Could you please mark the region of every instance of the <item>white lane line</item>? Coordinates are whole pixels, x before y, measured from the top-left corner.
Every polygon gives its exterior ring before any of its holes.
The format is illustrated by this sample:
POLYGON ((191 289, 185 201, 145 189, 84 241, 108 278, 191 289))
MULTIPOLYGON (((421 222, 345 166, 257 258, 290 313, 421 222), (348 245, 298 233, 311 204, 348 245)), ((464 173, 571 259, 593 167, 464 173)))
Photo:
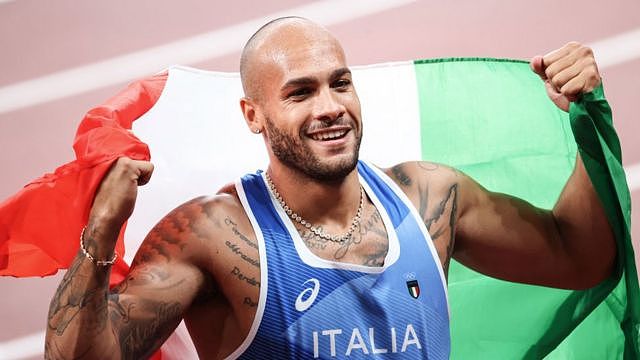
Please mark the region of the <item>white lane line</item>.
POLYGON ((264 23, 277 17, 293 15, 305 17, 327 26, 403 6, 414 2, 417 0, 324 0, 270 14, 266 16, 254 19, 181 40, 115 57, 102 61, 65 70, 0 88, 0 114, 112 85, 130 81, 166 68, 174 64, 182 64, 186 65, 239 52, 248 38, 264 23))
POLYGON ((16 360, 35 357, 38 356, 42 356, 44 351, 44 347, 45 331, 35 333, 0 343, 0 360, 16 360))
POLYGON ((590 44, 594 52, 599 68, 609 67, 639 58, 640 58, 640 28, 639 28, 610 37, 590 44))

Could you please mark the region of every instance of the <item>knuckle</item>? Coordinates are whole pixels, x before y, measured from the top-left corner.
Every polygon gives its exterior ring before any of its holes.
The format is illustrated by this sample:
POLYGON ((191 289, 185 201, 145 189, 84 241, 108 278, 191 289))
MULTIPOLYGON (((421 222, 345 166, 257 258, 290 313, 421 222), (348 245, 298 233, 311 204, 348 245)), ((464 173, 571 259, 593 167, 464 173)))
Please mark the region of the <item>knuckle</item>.
POLYGON ((560 89, 560 93, 565 96, 570 96, 574 93, 573 92, 568 86, 566 86, 560 89))
POLYGON ((577 48, 581 46, 582 46, 579 42, 575 41, 571 41, 566 44, 566 47, 571 48, 577 48))
POLYGON ((585 46, 581 46, 580 49, 581 52, 583 56, 592 56, 593 54, 593 50, 589 47, 585 46))
POLYGON ((545 75, 547 79, 552 79, 554 76, 554 74, 551 68, 552 67, 547 67, 544 71, 545 75))
POLYGON ((127 157, 120 157, 119 159, 118 157, 117 163, 123 165, 121 166, 126 166, 130 164, 132 160, 127 157))

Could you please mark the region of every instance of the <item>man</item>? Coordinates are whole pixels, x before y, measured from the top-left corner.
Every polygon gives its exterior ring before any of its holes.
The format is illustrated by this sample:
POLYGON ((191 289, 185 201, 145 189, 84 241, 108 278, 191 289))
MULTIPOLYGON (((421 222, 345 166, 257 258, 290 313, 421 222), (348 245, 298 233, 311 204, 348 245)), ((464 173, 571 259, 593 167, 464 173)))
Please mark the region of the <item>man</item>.
MULTIPOLYGON (((134 208, 137 186, 148 182, 154 167, 149 163, 122 158, 117 161, 98 189, 86 228, 81 235, 82 247, 51 302, 45 351, 48 358, 145 358, 154 352, 184 317, 200 358, 244 357, 249 358, 321 358, 369 355, 402 358, 447 358, 450 350, 445 277, 451 257, 483 273, 506 280, 571 289, 591 288, 609 276, 614 266, 616 247, 610 228, 580 158, 553 211, 545 211, 506 195, 488 192, 465 175, 443 165, 412 161, 382 170, 357 161, 362 129, 359 102, 340 43, 322 27, 301 18, 282 18, 265 25, 247 42, 241 58, 241 74, 245 95, 240 104, 249 129, 263 135, 271 161, 266 172, 247 176, 235 186, 225 186, 216 196, 199 198, 185 203, 163 218, 146 237, 125 280, 112 290, 108 289, 109 266, 112 262, 117 235, 134 208), (403 287, 411 292, 406 297, 394 296, 403 287)), ((544 79, 550 98, 565 111, 570 101, 600 85, 600 79, 591 50, 572 42, 555 52, 532 59, 532 69, 544 79)))

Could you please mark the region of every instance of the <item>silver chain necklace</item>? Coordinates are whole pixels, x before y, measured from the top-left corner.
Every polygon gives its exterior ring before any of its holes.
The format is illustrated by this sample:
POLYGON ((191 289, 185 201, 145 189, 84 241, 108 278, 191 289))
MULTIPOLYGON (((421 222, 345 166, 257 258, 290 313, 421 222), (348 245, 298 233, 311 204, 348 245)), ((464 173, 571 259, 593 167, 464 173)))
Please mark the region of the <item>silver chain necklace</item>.
POLYGON ((360 203, 356 214, 352 221, 350 228, 344 235, 332 235, 325 232, 320 228, 315 226, 303 219, 296 213, 292 211, 284 201, 279 193, 276 189, 268 173, 264 173, 270 190, 283 209, 291 219, 300 224, 310 231, 316 236, 326 240, 338 243, 343 243, 352 237, 354 232, 358 227, 360 222, 364 203, 364 196, 362 187, 360 187, 360 203))

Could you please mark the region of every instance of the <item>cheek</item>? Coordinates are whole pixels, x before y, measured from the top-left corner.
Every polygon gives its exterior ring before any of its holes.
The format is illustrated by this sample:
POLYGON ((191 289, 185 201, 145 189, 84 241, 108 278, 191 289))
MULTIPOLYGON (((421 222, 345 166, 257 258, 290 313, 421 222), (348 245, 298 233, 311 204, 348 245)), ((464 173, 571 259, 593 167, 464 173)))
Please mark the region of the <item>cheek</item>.
POLYGON ((351 93, 345 103, 348 110, 359 122, 361 118, 361 105, 358 97, 356 93, 354 92, 355 93, 351 93))

